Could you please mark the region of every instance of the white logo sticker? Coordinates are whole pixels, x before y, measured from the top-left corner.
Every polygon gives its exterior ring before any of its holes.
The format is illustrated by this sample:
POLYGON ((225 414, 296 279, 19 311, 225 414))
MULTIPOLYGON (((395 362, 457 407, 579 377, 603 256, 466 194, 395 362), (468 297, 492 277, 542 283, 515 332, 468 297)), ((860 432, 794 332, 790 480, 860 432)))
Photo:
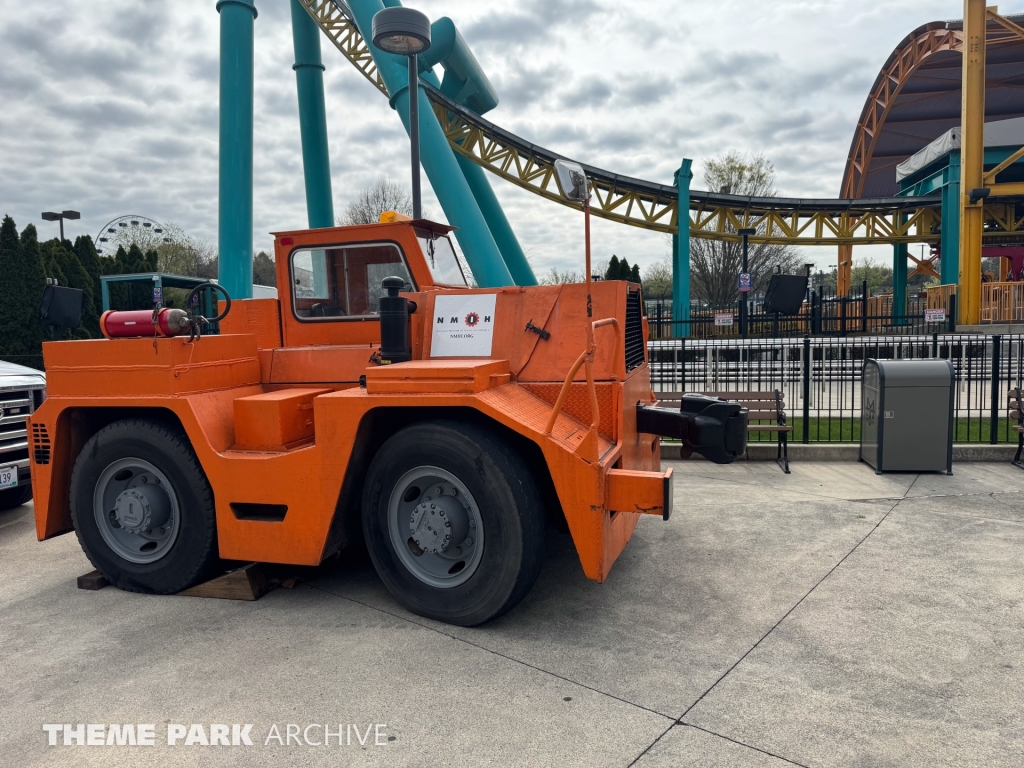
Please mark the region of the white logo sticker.
POLYGON ((472 294, 468 295, 439 295, 435 301, 431 347, 431 357, 490 357, 492 349, 496 294, 472 294))

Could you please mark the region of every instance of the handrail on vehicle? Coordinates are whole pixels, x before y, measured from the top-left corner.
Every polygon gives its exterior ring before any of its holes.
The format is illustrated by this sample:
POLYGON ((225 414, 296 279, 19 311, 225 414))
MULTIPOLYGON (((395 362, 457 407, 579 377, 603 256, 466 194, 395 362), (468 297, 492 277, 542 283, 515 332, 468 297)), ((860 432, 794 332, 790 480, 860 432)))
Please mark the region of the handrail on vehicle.
MULTIPOLYGON (((610 325, 614 325, 616 332, 616 353, 621 346, 621 328, 617 318, 607 318, 592 322, 589 337, 588 348, 578 357, 564 381, 545 430, 545 436, 550 436, 558 417, 561 412, 570 387, 581 366, 585 364, 587 383, 592 415, 590 430, 597 430, 600 425, 600 414, 592 368, 596 348, 595 333, 598 328, 610 325)), ((613 375, 618 382, 617 372, 613 369, 613 375)), ((613 360, 618 358, 613 354, 613 360)))

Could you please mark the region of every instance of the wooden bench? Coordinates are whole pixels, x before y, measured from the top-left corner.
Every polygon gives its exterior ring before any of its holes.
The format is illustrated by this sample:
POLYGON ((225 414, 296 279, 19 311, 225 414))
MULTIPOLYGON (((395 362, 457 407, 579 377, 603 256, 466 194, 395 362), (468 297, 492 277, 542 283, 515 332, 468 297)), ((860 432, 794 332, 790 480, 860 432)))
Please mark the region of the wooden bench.
POLYGON ((1012 463, 1018 467, 1024 469, 1024 464, 1022 464, 1022 451, 1024 451, 1024 406, 1024 397, 1021 396, 1024 391, 1024 387, 1012 389, 1008 393, 1008 403, 1009 419, 1016 420, 1016 424, 1011 427, 1013 431, 1018 434, 1018 447, 1012 463))
MULTIPOLYGON (((792 426, 787 425, 784 407, 784 395, 779 389, 769 391, 715 392, 694 393, 736 402, 748 410, 748 432, 768 432, 776 434, 778 447, 777 462, 786 474, 790 474, 788 455, 788 436, 793 430, 792 426)), ((679 407, 684 392, 654 392, 660 404, 679 407)))

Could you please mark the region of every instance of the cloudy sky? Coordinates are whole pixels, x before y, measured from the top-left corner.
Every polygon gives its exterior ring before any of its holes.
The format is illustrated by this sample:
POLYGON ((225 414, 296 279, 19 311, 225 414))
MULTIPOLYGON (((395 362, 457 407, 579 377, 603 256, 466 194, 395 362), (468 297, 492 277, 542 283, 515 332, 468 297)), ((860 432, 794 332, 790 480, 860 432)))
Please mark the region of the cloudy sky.
MULTIPOLYGON (((453 18, 496 87, 502 102, 487 118, 525 138, 567 156, 623 174, 670 184, 683 156, 696 160, 694 188, 703 188, 702 160, 730 150, 766 154, 777 166, 780 191, 787 196, 836 197, 853 131, 869 87, 887 57, 904 36, 923 23, 962 16, 961 1, 770 0, 646 0, 614 3, 603 0, 416 0, 416 7, 433 17, 453 18)), ((116 215, 141 214, 215 242, 217 217, 218 18, 214 0, 93 0, 89 2, 0 0, 0 213, 12 214, 20 228, 32 221, 48 236, 57 226, 39 220, 40 210, 81 209, 82 221, 69 224, 69 234, 94 234, 116 215)), ((255 246, 269 249, 271 231, 302 227, 306 222, 288 0, 256 0, 255 246)), ((386 100, 324 39, 325 80, 335 207, 338 214, 358 191, 382 175, 406 183, 408 142, 386 100)), ((583 257, 580 215, 490 177, 537 274, 553 268, 578 269, 583 257)), ((594 230, 595 260, 615 254, 645 265, 668 254, 664 236, 598 220, 594 230)), ((834 263, 834 247, 807 253, 822 264, 834 263)), ((425 205, 439 213, 427 186, 425 205)))

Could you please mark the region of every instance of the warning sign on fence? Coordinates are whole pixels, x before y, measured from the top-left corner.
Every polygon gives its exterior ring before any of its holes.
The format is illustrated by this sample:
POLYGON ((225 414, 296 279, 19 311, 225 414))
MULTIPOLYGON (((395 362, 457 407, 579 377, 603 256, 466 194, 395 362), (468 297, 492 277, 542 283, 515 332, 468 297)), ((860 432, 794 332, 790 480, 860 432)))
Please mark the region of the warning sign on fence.
POLYGON ((715 327, 724 327, 733 326, 734 317, 732 313, 715 313, 715 327))
POLYGON ((946 321, 946 309, 926 309, 924 312, 925 317, 924 318, 926 323, 940 323, 946 321))

